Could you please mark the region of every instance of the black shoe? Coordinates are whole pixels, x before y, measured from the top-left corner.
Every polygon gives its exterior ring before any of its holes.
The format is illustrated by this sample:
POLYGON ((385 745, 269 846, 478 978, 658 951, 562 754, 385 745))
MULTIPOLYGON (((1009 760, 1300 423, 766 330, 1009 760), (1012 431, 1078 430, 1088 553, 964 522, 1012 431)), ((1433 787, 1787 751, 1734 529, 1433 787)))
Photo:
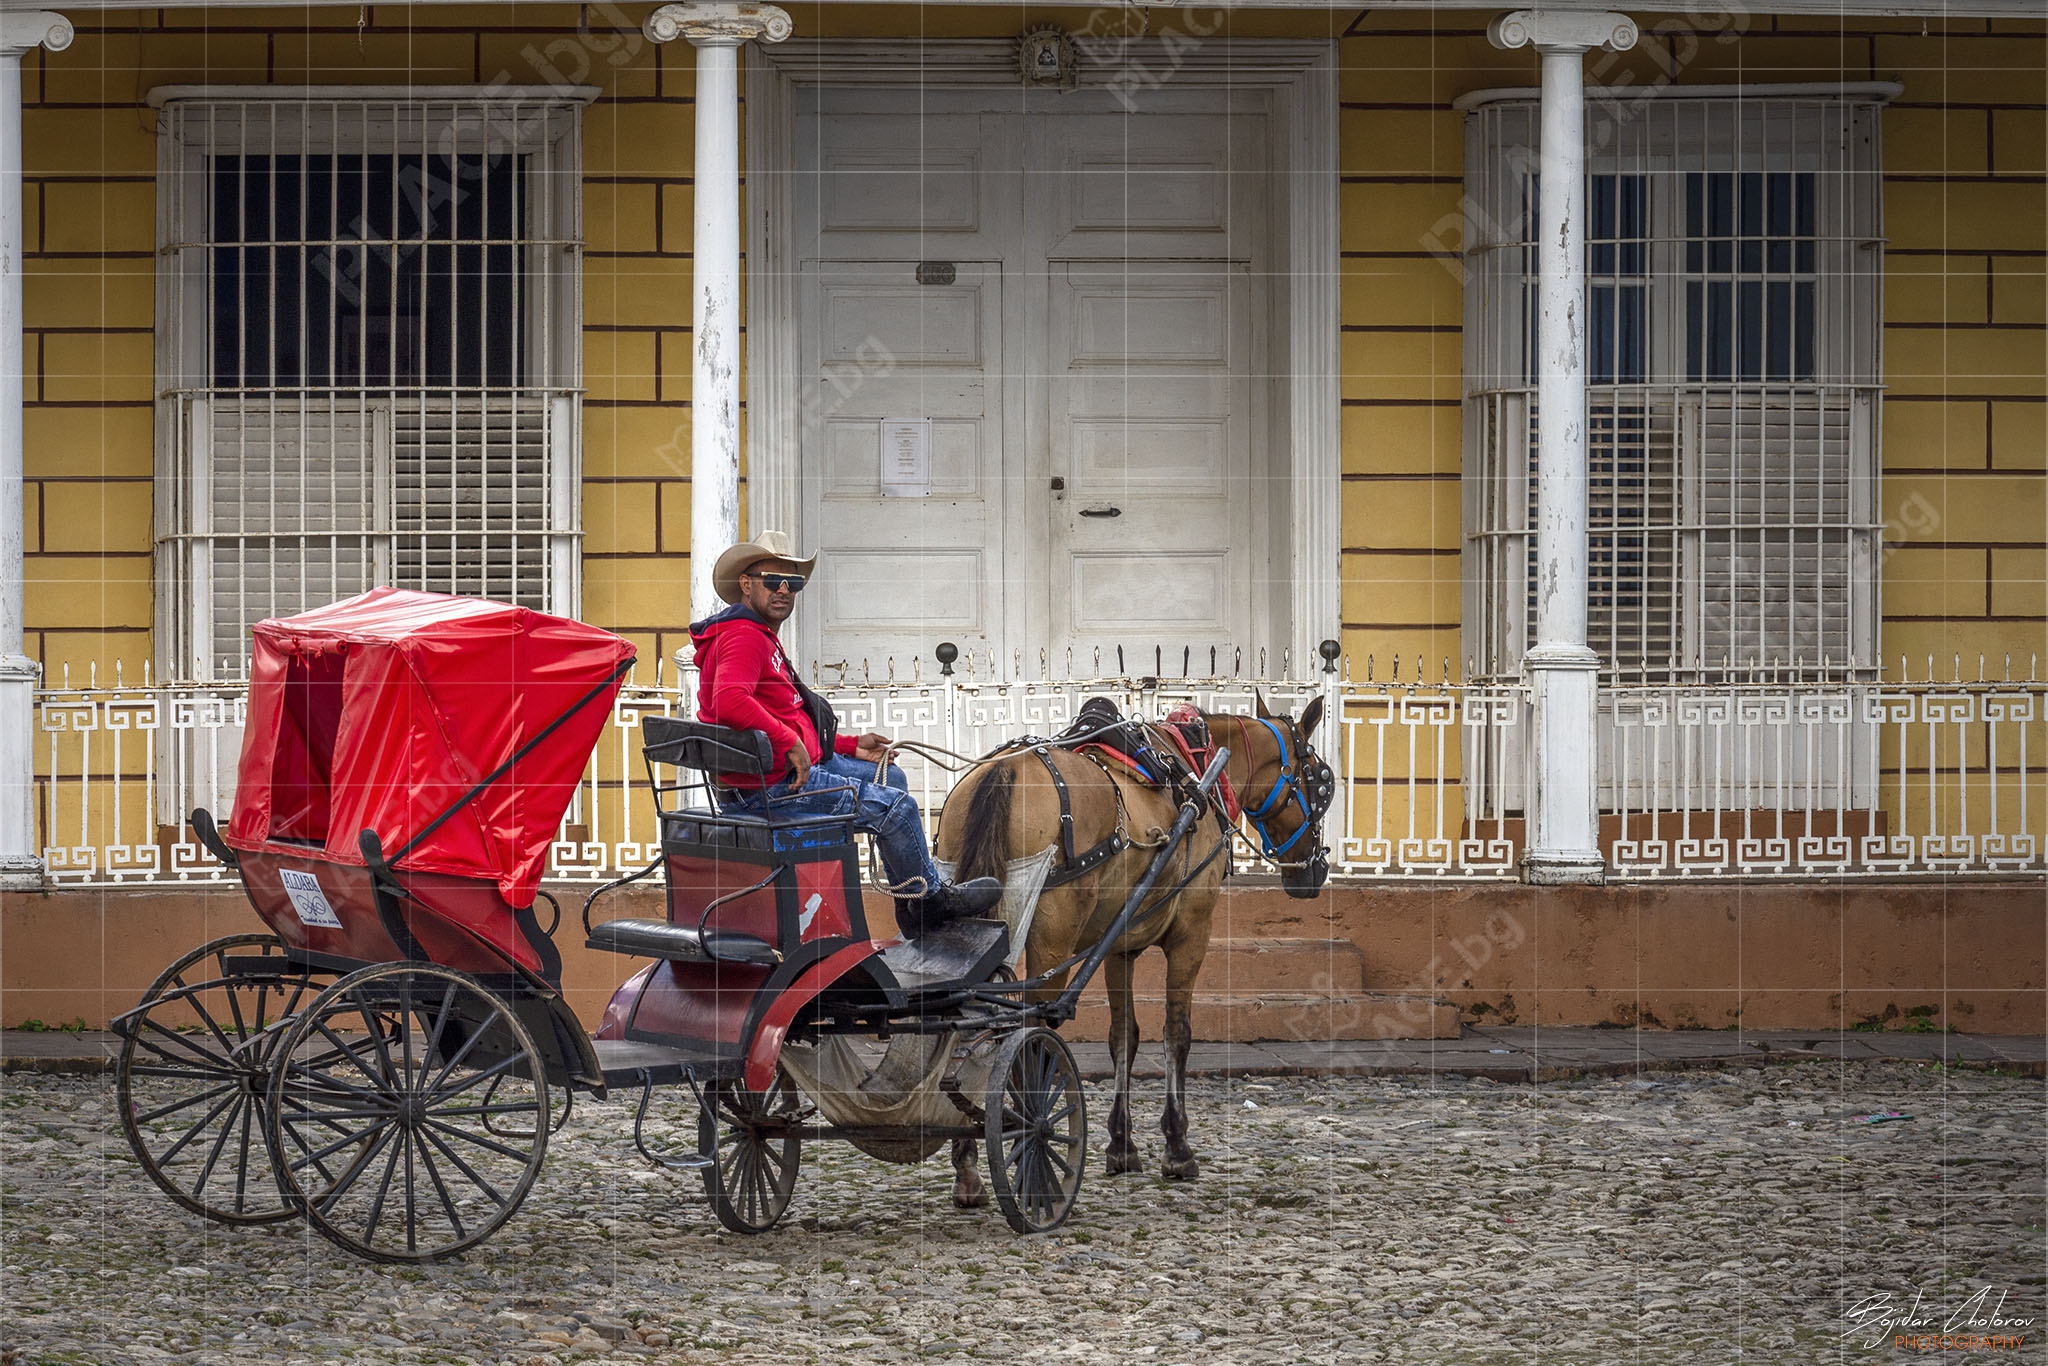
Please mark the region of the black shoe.
POLYGON ((917 937, 924 929, 922 910, 924 898, 896 897, 894 901, 895 907, 895 919, 902 937, 909 939, 917 937))
POLYGON ((1001 882, 993 877, 981 877, 962 883, 943 883, 936 892, 922 899, 919 909, 919 916, 923 930, 928 931, 952 920, 982 914, 1000 903, 1003 890, 1001 882))

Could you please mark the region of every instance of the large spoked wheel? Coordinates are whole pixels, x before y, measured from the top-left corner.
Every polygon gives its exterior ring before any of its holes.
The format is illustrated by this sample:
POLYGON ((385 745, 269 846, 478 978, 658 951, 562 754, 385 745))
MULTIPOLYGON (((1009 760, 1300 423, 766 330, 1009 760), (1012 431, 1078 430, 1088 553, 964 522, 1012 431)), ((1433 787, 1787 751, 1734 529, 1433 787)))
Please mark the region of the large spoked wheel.
POLYGON ((736 1082, 716 1081, 707 1085, 699 1123, 699 1149, 715 1158, 702 1172, 707 1195, 719 1223, 733 1232, 754 1234, 770 1230, 786 1212, 792 1198, 800 1159, 800 1139, 792 1128, 795 1118, 795 1094, 780 1072, 764 1096, 736 1082))
POLYGON ((353 1253, 382 1262, 423 1262, 453 1256, 481 1242, 516 1213, 539 1173, 549 1132, 549 1094, 541 1059, 529 1032, 502 998, 462 972, 421 963, 391 963, 365 969, 340 980, 309 1004, 279 1045, 269 1087, 270 1145, 280 1188, 324 1236, 353 1253))
POLYGON ((117 1063, 117 1114, 122 1130, 145 1173, 183 1207, 218 1222, 245 1226, 293 1218, 297 1211, 276 1189, 266 1148, 265 1103, 272 1051, 296 1012, 334 978, 331 973, 308 972, 286 959, 280 939, 254 932, 217 939, 185 955, 162 973, 118 1025, 124 1039, 117 1063))
POLYGON ((1043 1233, 1059 1227, 1072 1212, 1081 1185, 1086 1146, 1085 1099, 1078 1070, 1064 1042, 1050 1029, 1035 1026, 1006 1039, 989 1074, 985 1132, 992 1189, 1007 1221, 1017 1233, 1043 1233))

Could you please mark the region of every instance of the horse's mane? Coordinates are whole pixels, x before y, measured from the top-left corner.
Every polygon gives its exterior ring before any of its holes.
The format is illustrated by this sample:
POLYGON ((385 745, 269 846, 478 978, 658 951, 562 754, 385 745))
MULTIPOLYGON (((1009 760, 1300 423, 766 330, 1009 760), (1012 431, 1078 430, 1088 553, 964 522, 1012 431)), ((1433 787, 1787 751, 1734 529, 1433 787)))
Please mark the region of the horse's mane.
POLYGON ((988 770, 969 796, 965 812, 963 842, 954 875, 955 879, 962 882, 981 876, 1005 877, 1007 873, 1009 829, 1015 778, 1014 768, 1007 763, 998 763, 988 770))

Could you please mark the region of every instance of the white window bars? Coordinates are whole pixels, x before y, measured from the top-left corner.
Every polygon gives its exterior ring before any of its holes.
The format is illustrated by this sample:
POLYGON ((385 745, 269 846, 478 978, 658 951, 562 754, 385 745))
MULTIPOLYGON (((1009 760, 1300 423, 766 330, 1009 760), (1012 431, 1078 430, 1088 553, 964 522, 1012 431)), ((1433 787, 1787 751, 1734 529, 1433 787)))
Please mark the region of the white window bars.
MULTIPOLYGON (((1587 348, 1589 446, 1589 641, 1613 684, 1720 682, 1769 670, 1782 679, 1871 681, 1877 661, 1877 472, 1879 199, 1876 97, 1774 97, 1764 90, 1746 97, 1596 100, 1588 109, 1587 348)), ((1480 679, 1517 679, 1533 624, 1533 487, 1537 445, 1534 228, 1540 185, 1534 101, 1510 100, 1476 108, 1468 127, 1466 641, 1480 679)))
POLYGON ((266 89, 161 91, 158 312, 158 673, 185 683, 232 677, 243 666, 249 625, 384 584, 485 596, 573 613, 577 607, 580 304, 579 100, 574 93, 504 91, 419 99, 347 91, 266 89))
MULTIPOLYGON (((1964 675, 1959 664, 1874 683, 1652 683, 1620 689, 1602 780, 1615 799, 1600 836, 1615 880, 2048 873, 2048 810, 2040 775, 2048 756, 2048 688, 2031 662, 1964 675), (1838 774, 1859 765, 1871 775, 1859 798, 1838 774)), ((1315 740, 1339 777, 1339 797, 1324 827, 1339 877, 1514 879, 1526 834, 1514 797, 1523 789, 1528 696, 1522 685, 1421 679, 1406 665, 1385 682, 1327 673, 1308 680, 1168 680, 1149 688, 1132 679, 994 684, 967 674, 902 683, 827 687, 846 724, 973 755, 1020 734, 1050 735, 1067 725, 1088 695, 1108 694, 1129 714, 1157 715, 1183 699, 1213 710, 1251 712, 1257 685, 1272 708, 1297 713, 1318 694, 1330 711, 1315 740)), ((52 882, 88 886, 218 880, 225 876, 178 821, 158 822, 152 808, 178 754, 220 754, 231 767, 245 696, 236 685, 135 686, 61 677, 38 695, 37 820, 52 882)), ((641 675, 623 691, 552 853, 554 877, 590 881, 636 870, 654 856, 657 834, 639 755, 639 719, 648 714, 688 714, 695 682, 664 671, 641 675)), ((913 757, 904 763, 927 817, 934 819, 954 775, 913 757)), ((1259 870, 1240 845, 1239 872, 1259 870)))

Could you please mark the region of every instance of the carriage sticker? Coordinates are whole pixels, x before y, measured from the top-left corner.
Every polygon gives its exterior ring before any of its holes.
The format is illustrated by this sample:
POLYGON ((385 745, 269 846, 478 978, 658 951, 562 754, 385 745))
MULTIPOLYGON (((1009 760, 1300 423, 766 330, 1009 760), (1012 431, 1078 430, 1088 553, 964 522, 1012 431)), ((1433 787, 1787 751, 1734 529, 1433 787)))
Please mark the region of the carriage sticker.
POLYGON ((335 912, 325 897, 315 876, 305 872, 280 870, 280 878, 293 908, 302 922, 309 927, 341 929, 342 925, 335 912))

